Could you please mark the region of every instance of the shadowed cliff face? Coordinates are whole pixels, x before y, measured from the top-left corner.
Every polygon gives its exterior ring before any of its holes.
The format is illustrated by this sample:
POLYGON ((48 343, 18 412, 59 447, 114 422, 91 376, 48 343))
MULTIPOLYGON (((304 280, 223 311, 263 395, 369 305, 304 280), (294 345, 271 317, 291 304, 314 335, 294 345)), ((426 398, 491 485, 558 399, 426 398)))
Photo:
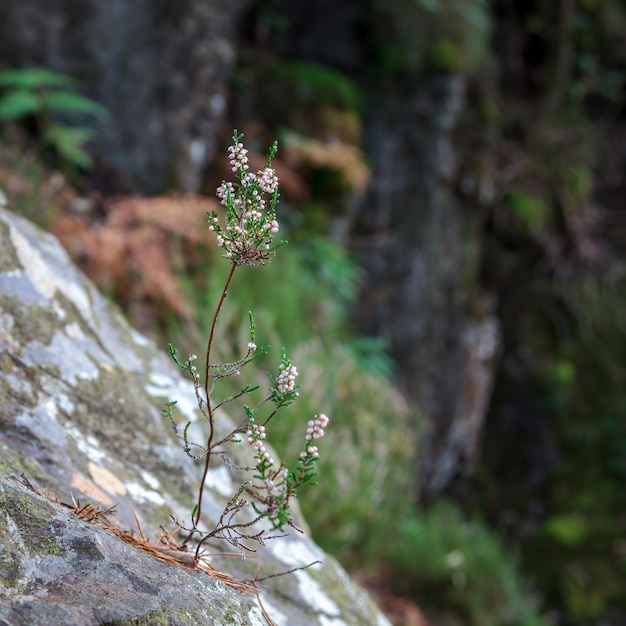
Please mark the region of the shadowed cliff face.
POLYGON ((383 335, 389 343, 406 389, 424 413, 426 424, 420 443, 418 479, 421 497, 427 500, 450 485, 454 479, 472 472, 491 391, 499 340, 499 325, 488 297, 481 291, 478 279, 480 254, 478 235, 478 215, 460 202, 453 192, 456 164, 451 138, 464 104, 464 81, 458 74, 436 73, 414 78, 412 83, 402 85, 407 97, 399 100, 397 92, 372 95, 367 148, 373 159, 372 189, 363 206, 365 229, 370 235, 363 261, 369 280, 358 316, 366 332, 383 335))
MULTIPOLYGON (((191 440, 206 438, 196 412, 193 387, 151 342, 127 325, 119 311, 107 302, 70 262, 56 240, 10 212, 1 211, 0 220, 0 475, 23 473, 42 488, 53 490, 62 500, 98 501, 107 506, 118 504, 115 519, 124 528, 135 529, 134 510, 145 534, 153 537, 160 525, 176 529, 169 516, 189 520, 201 470, 184 453, 160 410, 164 400, 176 399, 183 420, 191 420, 191 440)), ((9 482, 2 482, 0 533, 3 557, 0 579, 1 616, 34 615, 30 623, 45 623, 46 610, 60 618, 53 623, 110 623, 114 619, 147 619, 155 612, 166 608, 177 588, 182 596, 171 610, 199 611, 196 600, 184 601, 188 573, 161 573, 164 565, 157 561, 153 572, 144 553, 134 557, 128 546, 110 546, 119 540, 83 523, 9 482), (119 611, 95 616, 98 595, 89 600, 89 585, 95 584, 91 571, 78 589, 85 598, 85 614, 66 606, 74 579, 90 568, 81 546, 91 545, 104 594, 110 585, 130 587, 119 611), (50 544, 52 555, 40 556, 36 548, 42 541, 50 544), (149 582, 127 583, 145 568, 149 582), (118 561, 130 561, 113 581, 118 561), (43 591, 51 584, 61 595, 50 597, 43 591), (160 585, 159 577, 171 578, 171 585, 160 585)), ((277 624, 368 624, 389 623, 332 558, 325 555, 306 534, 294 533, 259 546, 253 558, 216 557, 213 565, 242 579, 264 576, 322 561, 319 565, 268 581, 261 590, 264 605, 277 624)), ((209 525, 216 522, 226 503, 240 484, 241 477, 219 464, 210 471, 203 506, 209 525)), ((238 600, 236 591, 201 582, 191 586, 193 599, 202 592, 226 594, 233 624, 256 623, 250 616, 250 598, 238 600)), ((237 466, 252 465, 245 446, 233 446, 233 463, 237 466)), ((221 416, 217 435, 235 428, 229 417, 221 416)), ((202 617, 195 621, 170 621, 166 623, 232 623, 202 617)), ((122 597, 118 588, 109 590, 113 597, 122 597)), ((210 550, 223 551, 225 547, 215 543, 210 550)))
POLYGON ((105 106, 111 115, 101 122, 95 145, 102 185, 117 189, 128 188, 156 192, 175 187, 188 191, 197 190, 205 164, 213 155, 218 128, 226 110, 226 87, 236 56, 234 40, 237 19, 248 0, 236 0, 226 3, 210 0, 183 0, 179 2, 114 0, 107 2, 80 0, 46 2, 45 8, 37 1, 7 0, 0 8, 0 58, 14 67, 41 65, 75 77, 84 88, 85 93, 105 106))

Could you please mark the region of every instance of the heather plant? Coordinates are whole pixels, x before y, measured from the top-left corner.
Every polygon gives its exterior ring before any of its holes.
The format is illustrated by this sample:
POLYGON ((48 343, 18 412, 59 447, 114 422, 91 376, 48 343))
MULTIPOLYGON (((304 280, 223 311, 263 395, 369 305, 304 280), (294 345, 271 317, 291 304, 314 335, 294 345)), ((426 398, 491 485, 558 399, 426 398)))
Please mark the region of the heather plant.
POLYGON ((316 442, 324 436, 330 418, 323 414, 315 415, 303 430, 301 450, 293 467, 275 462, 266 446, 268 426, 280 410, 292 404, 299 396, 298 370, 283 350, 277 372, 268 374, 269 390, 259 402, 241 405, 242 416, 238 425, 225 436, 219 436, 216 422, 220 409, 232 403, 250 398, 261 386, 245 385, 232 394, 220 382, 240 374, 242 369, 269 351, 256 345, 256 328, 252 313, 248 313, 248 342, 243 356, 229 362, 214 362, 215 344, 218 334, 218 323, 236 271, 242 266, 261 267, 273 260, 277 250, 285 241, 274 242, 274 236, 280 230, 275 211, 279 198, 278 179, 271 164, 277 150, 277 143, 271 147, 265 167, 255 173, 249 171, 247 151, 241 142, 242 136, 235 131, 229 151, 230 165, 236 181, 222 183, 216 192, 225 210, 223 223, 215 210, 209 212, 209 230, 215 233, 217 245, 231 266, 212 317, 206 349, 203 376, 197 370, 197 355, 191 354, 184 360, 179 359, 177 349, 170 344, 170 354, 175 362, 193 381, 198 408, 209 426, 206 441, 199 443, 190 441, 188 433, 190 422, 181 427, 176 418, 176 401, 166 403, 163 414, 169 418, 186 454, 202 462, 203 470, 189 527, 178 523, 185 532, 183 547, 195 540, 195 560, 200 559, 204 543, 210 539, 223 539, 243 552, 250 549, 250 540, 263 544, 270 537, 259 523, 265 521, 273 531, 282 531, 287 526, 295 527, 291 504, 302 486, 315 484, 319 451, 316 442), (252 467, 237 468, 251 473, 228 502, 216 524, 209 530, 203 529, 202 507, 207 478, 212 461, 217 457, 232 465, 226 454, 226 444, 248 444, 254 460, 252 467), (254 511, 252 518, 243 518, 238 514, 248 506, 254 511), (219 389, 224 389, 224 394, 217 398, 219 389))
MULTIPOLYGON (((280 249, 269 272, 243 267, 237 277, 238 289, 230 294, 221 312, 221 340, 217 347, 223 360, 234 359, 231 345, 247 345, 248 329, 237 323, 242 312, 252 308, 262 341, 276 345, 284 341, 290 355, 299 365, 300 398, 282 418, 272 423, 272 445, 284 459, 296 457, 302 447, 301 434, 297 426, 323 406, 329 415, 342 415, 324 438, 324 453, 318 461, 318 469, 324 477, 324 489, 309 490, 299 504, 318 544, 349 566, 363 567, 365 559, 370 564, 384 552, 390 530, 394 527, 411 491, 412 470, 415 466, 415 424, 419 422, 417 409, 410 407, 395 385, 390 361, 381 342, 367 341, 354 335, 347 318, 354 303, 360 277, 356 264, 336 243, 309 236, 299 238, 280 249)), ((197 322, 208 334, 211 317, 210 303, 217 301, 223 285, 217 271, 207 273, 206 287, 189 290, 198 311, 197 322)), ((190 337, 201 332, 185 330, 177 341, 192 350, 194 345, 190 337)), ((231 395, 239 392, 237 376, 222 381, 231 395)), ((260 359, 249 366, 259 376, 265 375, 260 359)), ((214 263, 221 263, 221 248, 214 248, 214 263)))

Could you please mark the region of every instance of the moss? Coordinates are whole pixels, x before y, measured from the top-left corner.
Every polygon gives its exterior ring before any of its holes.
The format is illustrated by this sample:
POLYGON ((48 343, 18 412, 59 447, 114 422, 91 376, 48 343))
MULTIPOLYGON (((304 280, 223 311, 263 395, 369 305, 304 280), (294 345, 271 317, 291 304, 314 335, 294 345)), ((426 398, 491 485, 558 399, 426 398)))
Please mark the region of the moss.
MULTIPOLYGON (((139 617, 127 619, 111 620, 104 622, 100 622, 99 626, 168 626, 188 624, 203 624, 207 623, 208 613, 213 613, 212 607, 208 606, 202 610, 194 610, 186 609, 175 610, 153 611, 145 615, 139 617)), ((221 626, 227 626, 241 624, 241 618, 238 612, 234 609, 228 609, 224 615, 219 617, 221 626)))
POLYGON ((132 619, 116 620, 112 620, 104 622, 101 622, 100 626, 167 626, 171 623, 169 617, 167 617, 165 613, 160 611, 154 611, 146 615, 132 619))
POLYGON ((102 552, 96 542, 90 539, 76 539, 71 541, 69 545, 70 549, 80 556, 88 557, 91 561, 104 559, 102 552))
POLYGON ((73 418, 83 429, 102 441, 115 441, 118 449, 123 451, 127 458, 135 460, 145 456, 145 442, 158 443, 154 441, 155 431, 150 428, 152 421, 146 417, 153 408, 138 391, 136 386, 128 383, 128 373, 115 368, 111 371, 101 369, 98 377, 93 380, 78 380, 74 395, 77 400, 73 418), (125 424, 125 428, 120 428, 120 424, 125 424))
MULTIPOLYGON (((59 292, 54 296, 61 309, 65 312, 65 317, 63 321, 63 327, 69 323, 74 323, 78 325, 85 336, 90 337, 97 342, 99 346, 103 351, 107 352, 107 347, 102 344, 99 336, 95 334, 83 315, 76 306, 75 303, 59 292)), ((91 304, 91 296, 88 289, 84 289, 89 298, 91 304)))
POLYGON ((486 57, 489 32, 489 16, 485 3, 480 0, 417 2, 410 0, 398 0, 394 3, 383 0, 372 0, 369 18, 375 22, 370 42, 375 71, 382 73, 391 72, 395 75, 417 76, 427 63, 445 71, 470 71, 480 67, 486 57), (380 28, 381 23, 385 23, 385 28, 380 28))
MULTIPOLYGON (((0 272, 5 272, 22 268, 15 251, 12 245, 4 245, 0 247, 0 272)), ((10 229, 8 224, 4 221, 0 221, 0 240, 6 242, 10 242, 10 229)))
POLYGON ((50 538, 43 535, 39 534, 37 538, 36 546, 39 553, 49 555, 61 555, 64 551, 60 548, 58 544, 50 538))
POLYGON ((520 227, 525 233, 534 234, 544 232, 550 221, 550 207, 545 199, 541 196, 535 194, 531 194, 518 190, 512 190, 507 197, 507 203, 510 207, 520 227))
MULTIPOLYGON (((20 454, 17 450, 13 450, 6 447, 1 447, 2 463, 0 463, 0 474, 5 475, 13 474, 18 475, 23 474, 32 480, 50 485, 52 478, 49 473, 44 471, 37 461, 20 454)), ((5 441, 10 438, 5 437, 5 441)))
POLYGON ((361 106, 361 95, 357 86, 348 76, 337 70, 321 64, 301 61, 283 61, 274 64, 268 69, 264 80, 274 84, 278 88, 282 87, 288 89, 292 96, 292 100, 305 105, 331 104, 345 110, 359 110, 361 106))
POLYGON ((21 578, 22 574, 19 562, 15 554, 8 553, 4 553, 0 562, 0 584, 9 587, 15 586, 21 578))
POLYGON ((23 534, 28 537, 28 543, 32 550, 38 554, 59 555, 66 552, 50 536, 55 524, 50 519, 50 510, 44 508, 41 502, 25 494, 16 492, 14 496, 9 499, 0 494, 0 503, 6 512, 13 520, 23 534))
MULTIPOLYGON (((9 423, 11 425, 15 415, 22 413, 24 409, 35 407, 37 403, 37 399, 34 390, 37 385, 31 385, 30 388, 24 384, 18 387, 4 376, 0 378, 0 405, 3 409, 0 419, 0 426, 4 431, 9 423)), ((25 375, 21 372, 16 372, 16 378, 24 379, 25 375)), ((0 366, 3 372, 7 372, 12 371, 8 368, 4 370, 2 361, 0 361, 0 366)), ((9 359, 11 364, 14 362, 9 359)), ((33 377, 31 372, 31 378, 33 377)))
POLYGON ((49 345, 55 333, 61 328, 62 324, 52 307, 43 307, 39 305, 29 306, 26 312, 23 304, 19 299, 0 293, 0 310, 12 316, 15 324, 10 332, 20 346, 25 346, 30 341, 36 340, 45 345, 49 345))
POLYGON ((22 578, 23 574, 20 556, 12 542, 6 521, 6 515, 0 515, 0 584, 12 587, 22 578))
POLYGON ((9 357, 8 353, 3 353, 5 354, 0 355, 0 371, 6 374, 10 373, 14 368, 14 360, 9 357))

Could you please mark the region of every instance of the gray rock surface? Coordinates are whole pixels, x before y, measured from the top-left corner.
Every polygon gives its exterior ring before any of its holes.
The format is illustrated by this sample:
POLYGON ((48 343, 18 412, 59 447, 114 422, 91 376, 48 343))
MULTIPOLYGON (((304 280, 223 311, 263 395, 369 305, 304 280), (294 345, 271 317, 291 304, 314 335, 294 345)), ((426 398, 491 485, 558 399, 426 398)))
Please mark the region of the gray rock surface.
POLYGON ((63 624, 82 626, 94 624, 164 624, 189 625, 214 624, 264 624, 260 610, 251 596, 235 593, 223 583, 201 573, 190 572, 160 560, 121 541, 113 534, 86 522, 11 480, 0 477, 0 554, 0 593, 3 600, 0 606, 0 623, 39 626, 63 624))
MULTIPOLYGON (((0 476, 25 474, 34 483, 57 494, 61 500, 117 504, 115 519, 122 528, 135 529, 134 510, 145 534, 154 537, 160 525, 175 529, 169 515, 189 520, 201 470, 182 451, 168 422, 159 414, 163 401, 176 399, 183 419, 192 420, 193 440, 201 439, 203 426, 196 412, 192 385, 156 346, 129 326, 121 315, 71 263, 56 239, 15 214, 0 209, 0 476)), ((67 510, 20 487, 13 479, 5 478, 0 484, 0 625, 59 624, 263 624, 263 618, 253 599, 198 572, 188 572, 168 564, 71 515, 67 510)), ((294 533, 268 542, 251 558, 215 557, 212 565, 243 580, 280 573, 319 560, 320 564, 263 582, 258 588, 265 608, 278 626, 319 625, 328 626, 389 624, 362 589, 305 534, 294 533)), ((211 469, 202 508, 214 523, 241 480, 223 465, 211 469)), ((219 426, 227 433, 234 425, 222 415, 219 426)), ((245 457, 234 460, 245 465, 245 457)))

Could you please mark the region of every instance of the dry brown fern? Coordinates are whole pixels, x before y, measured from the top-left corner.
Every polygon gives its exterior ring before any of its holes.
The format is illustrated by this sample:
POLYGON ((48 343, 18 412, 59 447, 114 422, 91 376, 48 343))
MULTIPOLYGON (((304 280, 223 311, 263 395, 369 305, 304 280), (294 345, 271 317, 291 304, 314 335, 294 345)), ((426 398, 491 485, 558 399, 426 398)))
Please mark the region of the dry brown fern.
POLYGON ((329 169, 338 172, 352 192, 361 193, 366 189, 370 178, 370 171, 362 152, 357 146, 337 140, 329 141, 323 141, 291 133, 284 140, 283 151, 289 163, 294 167, 308 167, 314 169, 329 169))
POLYGON ((178 276, 185 274, 188 267, 197 262, 202 250, 211 244, 210 232, 206 227, 206 212, 217 209, 217 201, 203 196, 171 194, 154 198, 124 197, 110 201, 105 205, 106 215, 104 222, 91 224, 84 217, 69 215, 60 219, 53 230, 73 258, 100 288, 113 294, 120 305, 129 312, 140 329, 145 330, 153 324, 155 312, 162 307, 186 318, 191 312, 182 292, 178 276))

